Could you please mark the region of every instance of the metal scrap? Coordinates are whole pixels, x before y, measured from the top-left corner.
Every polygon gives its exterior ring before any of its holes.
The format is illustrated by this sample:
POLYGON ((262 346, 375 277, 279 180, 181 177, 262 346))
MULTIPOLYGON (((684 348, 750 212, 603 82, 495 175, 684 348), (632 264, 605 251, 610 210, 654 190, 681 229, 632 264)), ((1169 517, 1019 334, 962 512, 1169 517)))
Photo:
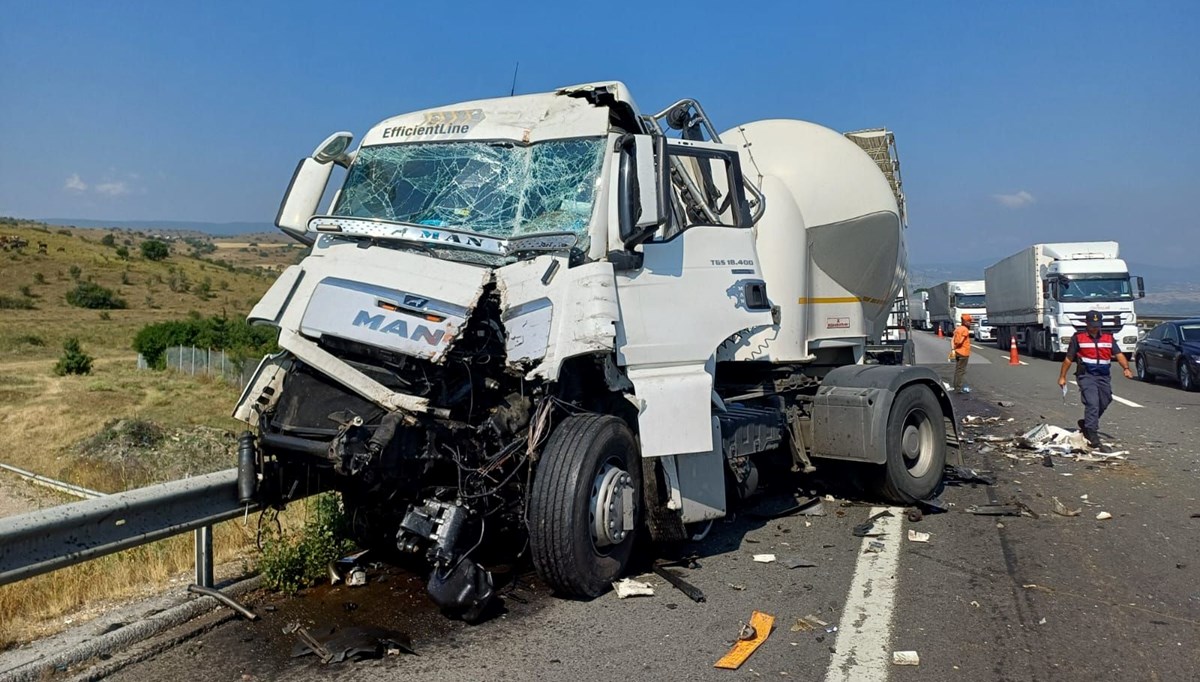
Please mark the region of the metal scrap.
POLYGON ((964 511, 969 514, 989 516, 1020 516, 1022 512, 1022 507, 1015 505, 986 504, 988 505, 974 505, 967 507, 964 511))
POLYGON ((324 664, 368 658, 374 658, 401 653, 415 654, 410 638, 405 634, 383 628, 354 626, 341 629, 328 628, 319 635, 314 635, 296 622, 284 629, 284 633, 293 633, 302 641, 293 648, 292 658, 315 654, 324 664))
POLYGON ((871 532, 874 527, 874 522, 878 519, 884 517, 892 517, 893 515, 889 510, 884 510, 871 516, 863 523, 856 525, 852 530, 852 534, 857 537, 867 537, 871 532))
POLYGON ((258 619, 258 615, 246 607, 226 595, 215 589, 194 584, 190 584, 187 589, 190 592, 212 597, 241 615, 248 620, 253 621, 258 619))
POLYGON ((677 589, 694 602, 698 603, 702 603, 706 602, 706 596, 701 590, 661 565, 655 565, 652 570, 657 575, 661 577, 677 589))
POLYGON ((952 485, 973 484, 977 483, 990 486, 996 484, 996 477, 992 472, 984 471, 980 471, 962 466, 947 465, 944 470, 944 480, 947 485, 952 485))
POLYGON ((828 627, 827 623, 810 614, 796 620, 794 624, 790 627, 790 631, 797 632, 807 632, 828 627))

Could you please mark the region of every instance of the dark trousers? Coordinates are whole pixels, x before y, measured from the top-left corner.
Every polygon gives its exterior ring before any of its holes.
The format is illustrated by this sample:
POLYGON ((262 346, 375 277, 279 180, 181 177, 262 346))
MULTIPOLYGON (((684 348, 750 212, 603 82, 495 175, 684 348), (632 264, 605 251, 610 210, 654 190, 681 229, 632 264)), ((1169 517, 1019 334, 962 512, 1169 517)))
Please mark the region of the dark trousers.
POLYGON ((1112 399, 1111 380, 1109 376, 1082 374, 1077 377, 1077 381, 1084 407, 1084 428, 1092 432, 1098 432, 1100 419, 1111 403, 1112 399))
POLYGON ((953 380, 953 387, 956 392, 962 389, 968 362, 970 356, 956 355, 955 362, 955 370, 953 380))

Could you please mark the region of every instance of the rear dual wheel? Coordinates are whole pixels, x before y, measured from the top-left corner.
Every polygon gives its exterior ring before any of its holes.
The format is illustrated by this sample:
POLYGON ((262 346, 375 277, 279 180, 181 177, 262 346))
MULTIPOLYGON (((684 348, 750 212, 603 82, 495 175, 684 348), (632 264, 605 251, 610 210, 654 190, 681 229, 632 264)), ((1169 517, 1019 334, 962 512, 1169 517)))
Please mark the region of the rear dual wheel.
POLYGON ((911 385, 902 389, 893 402, 887 423, 886 438, 887 461, 880 469, 875 487, 880 496, 897 503, 909 504, 929 497, 935 493, 941 482, 946 456, 946 432, 941 405, 929 387, 921 385, 911 385))

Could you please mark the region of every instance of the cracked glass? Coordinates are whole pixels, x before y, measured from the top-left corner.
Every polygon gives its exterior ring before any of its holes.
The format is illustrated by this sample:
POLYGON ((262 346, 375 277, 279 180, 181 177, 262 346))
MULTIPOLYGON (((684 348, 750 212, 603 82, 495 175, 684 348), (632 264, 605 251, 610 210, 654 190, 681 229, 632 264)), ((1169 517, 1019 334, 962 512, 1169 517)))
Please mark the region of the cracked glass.
POLYGON ((602 164, 605 137, 544 141, 526 146, 505 142, 477 142, 413 143, 361 148, 348 173, 333 215, 385 220, 409 224, 465 230, 501 239, 519 236, 557 232, 573 233, 584 240, 592 212, 602 164))

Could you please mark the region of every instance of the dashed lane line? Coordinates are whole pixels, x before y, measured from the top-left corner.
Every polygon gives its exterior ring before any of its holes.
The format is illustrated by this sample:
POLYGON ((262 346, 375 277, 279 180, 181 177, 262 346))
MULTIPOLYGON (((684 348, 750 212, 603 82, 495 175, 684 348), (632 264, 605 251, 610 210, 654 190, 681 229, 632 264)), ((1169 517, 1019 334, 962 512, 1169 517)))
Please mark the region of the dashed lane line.
MULTIPOLYGON (((864 537, 842 615, 832 657, 825 678, 826 682, 855 682, 865 680, 887 680, 891 664, 891 633, 897 585, 903 510, 892 508, 893 516, 885 516, 874 521, 873 537, 864 537), (882 542, 878 552, 869 551, 872 542, 882 542)), ((880 507, 869 510, 872 517, 888 508, 880 507)))
MULTIPOLYGON (((1112 399, 1125 405, 1136 408, 1144 408, 1144 406, 1140 404, 1135 402, 1118 396, 1114 394, 1112 395, 1112 399)), ((1076 386, 1078 386, 1077 382, 1071 379, 1070 383, 1076 386)))

